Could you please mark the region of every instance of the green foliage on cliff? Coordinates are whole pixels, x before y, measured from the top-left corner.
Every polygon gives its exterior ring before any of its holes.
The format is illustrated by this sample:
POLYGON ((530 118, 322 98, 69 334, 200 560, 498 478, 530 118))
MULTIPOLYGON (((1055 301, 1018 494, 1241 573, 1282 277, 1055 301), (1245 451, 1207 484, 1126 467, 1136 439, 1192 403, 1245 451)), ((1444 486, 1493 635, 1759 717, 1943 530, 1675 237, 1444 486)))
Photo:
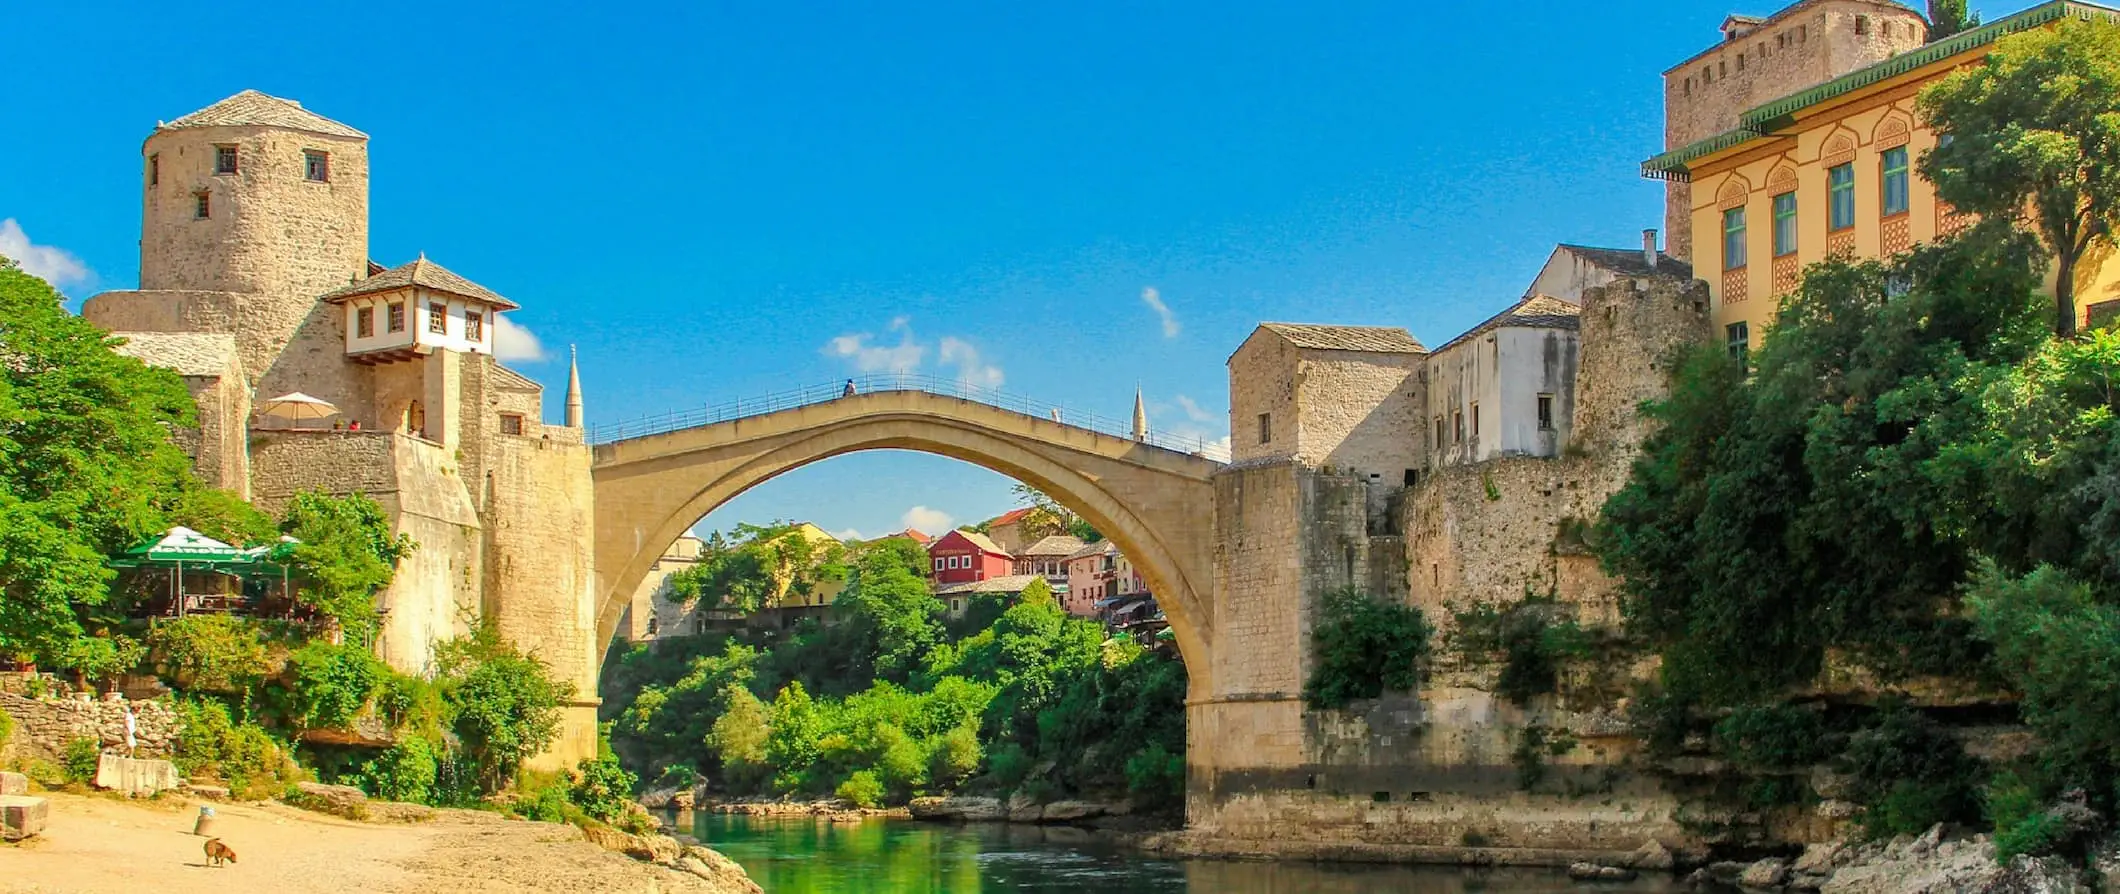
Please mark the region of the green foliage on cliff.
POLYGON ((1607 502, 1595 542, 1606 569, 1624 579, 1627 629, 1662 654, 1665 686, 1686 699, 1719 705, 1771 700, 1785 687, 1813 679, 1830 651, 1840 651, 1888 674, 1958 671, 1977 664, 1980 651, 1950 609, 1951 597, 1972 566, 1974 548, 1991 515, 1982 467, 1965 452, 1988 428, 1985 394, 2038 347, 2042 329, 2031 240, 1986 226, 1965 238, 1921 249, 1892 263, 1830 261, 1813 267, 1752 359, 1753 376, 1720 351, 1700 350, 1681 359, 1670 396, 1646 410, 1659 422, 1628 484, 1607 502))
POLYGON ((339 624, 351 641, 366 644, 374 638, 375 596, 392 582, 397 562, 417 548, 409 536, 394 533, 382 506, 364 495, 334 496, 318 493, 303 493, 294 497, 281 528, 300 542, 293 550, 292 563, 302 582, 298 599, 339 624))
POLYGON ((1522 707, 1534 697, 1558 691, 1562 662, 1587 656, 1591 650, 1589 636, 1572 616, 1570 607, 1561 604, 1550 594, 1527 594, 1523 600, 1504 606, 1481 604, 1453 613, 1453 628, 1448 637, 1449 646, 1466 658, 1483 659, 1499 656, 1504 662, 1494 691, 1522 707))
POLYGON ((1421 666, 1430 649, 1431 630, 1419 610, 1401 603, 1380 599, 1352 587, 1325 593, 1312 628, 1313 666, 1304 690, 1305 703, 1312 709, 1339 709, 1358 699, 1376 698, 1388 691, 1405 692, 1418 688, 1421 666))
POLYGON ((543 750, 558 736, 561 703, 573 697, 572 686, 555 679, 544 663, 501 638, 492 626, 482 626, 437 648, 437 676, 450 728, 476 771, 482 787, 490 794, 514 779, 523 760, 543 750))
POLYGON ((982 628, 954 638, 925 582, 925 553, 903 541, 889 540, 856 549, 832 626, 806 624, 782 636, 667 638, 654 646, 618 651, 607 664, 603 690, 616 750, 627 765, 642 771, 677 764, 697 767, 715 788, 731 793, 838 794, 861 803, 897 803, 920 793, 972 788, 1133 794, 1145 805, 1174 805, 1182 795, 1183 710, 1183 666, 1124 639, 1107 642, 1100 624, 1067 617, 1041 580, 982 628))

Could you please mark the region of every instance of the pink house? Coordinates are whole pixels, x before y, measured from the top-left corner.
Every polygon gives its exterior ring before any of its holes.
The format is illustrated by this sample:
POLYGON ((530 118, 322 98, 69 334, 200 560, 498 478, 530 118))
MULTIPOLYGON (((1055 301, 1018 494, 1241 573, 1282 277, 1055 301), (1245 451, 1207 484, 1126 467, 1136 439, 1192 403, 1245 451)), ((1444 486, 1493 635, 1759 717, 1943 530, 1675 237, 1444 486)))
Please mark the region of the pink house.
POLYGON ((949 532, 928 546, 932 580, 937 587, 982 581, 1012 575, 1013 557, 984 535, 972 532, 958 530, 949 532))

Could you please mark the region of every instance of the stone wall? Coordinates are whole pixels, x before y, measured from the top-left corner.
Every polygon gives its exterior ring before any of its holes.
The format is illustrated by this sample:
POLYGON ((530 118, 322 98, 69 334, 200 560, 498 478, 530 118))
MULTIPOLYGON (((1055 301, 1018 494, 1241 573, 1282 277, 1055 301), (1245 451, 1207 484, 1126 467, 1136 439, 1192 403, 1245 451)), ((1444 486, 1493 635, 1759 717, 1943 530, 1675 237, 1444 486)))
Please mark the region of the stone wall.
POLYGON ((155 291, 114 291, 97 294, 83 303, 82 317, 97 326, 111 332, 205 332, 235 334, 244 308, 243 296, 231 292, 184 290, 159 290, 155 291))
POLYGON ((1262 327, 1256 330, 1229 359, 1232 461, 1238 465, 1292 459, 1297 453, 1297 428, 1298 350, 1285 339, 1262 327), (1267 417, 1270 439, 1262 441, 1261 416, 1267 417))
POLYGON ((1297 442, 1298 460, 1311 467, 1353 474, 1398 486, 1405 484, 1409 472, 1420 467, 1425 451, 1422 422, 1428 398, 1420 375, 1427 358, 1426 354, 1304 350, 1295 372, 1297 387, 1296 417, 1289 427, 1297 442))
POLYGON ((389 432, 251 430, 249 440, 253 501, 263 510, 278 517, 296 494, 314 489, 334 494, 366 493, 372 496, 395 493, 398 489, 392 443, 400 436, 389 432))
POLYGON ((386 611, 377 645, 378 654, 394 667, 413 673, 430 669, 435 644, 464 632, 480 616, 483 549, 482 525, 453 452, 420 438, 394 437, 391 460, 397 485, 393 492, 374 495, 390 514, 396 532, 412 537, 418 547, 399 564, 391 585, 378 598, 378 607, 386 611))
POLYGON ((575 684, 579 696, 567 709, 561 741, 538 760, 545 767, 567 767, 596 753, 596 678, 605 643, 598 641, 593 559, 595 500, 590 472, 591 453, 587 447, 529 438, 501 437, 489 441, 482 516, 485 527, 485 612, 505 637, 549 664, 558 678, 575 684))
POLYGON ((9 746, 15 754, 52 760, 63 759, 67 745, 80 738, 96 739, 102 747, 124 747, 126 706, 130 705, 135 714, 136 755, 143 757, 168 757, 179 727, 176 713, 166 701, 108 701, 78 693, 62 698, 48 697, 34 698, 19 691, 19 687, 9 687, 10 691, 0 691, 0 709, 15 721, 11 743, 0 742, 0 746, 9 746))

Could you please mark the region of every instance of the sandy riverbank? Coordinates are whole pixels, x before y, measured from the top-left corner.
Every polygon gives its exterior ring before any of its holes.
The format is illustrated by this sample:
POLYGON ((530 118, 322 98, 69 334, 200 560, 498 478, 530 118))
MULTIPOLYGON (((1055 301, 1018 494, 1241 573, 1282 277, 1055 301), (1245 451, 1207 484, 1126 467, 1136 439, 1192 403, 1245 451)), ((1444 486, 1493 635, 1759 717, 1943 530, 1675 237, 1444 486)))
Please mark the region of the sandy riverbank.
POLYGON ((236 865, 207 867, 201 839, 189 833, 199 804, 181 799, 129 802, 101 797, 51 793, 51 821, 45 834, 15 846, 0 845, 0 894, 131 891, 214 894, 237 891, 343 894, 347 892, 618 892, 719 892, 725 890, 690 874, 634 860, 589 844, 574 827, 512 820, 477 811, 444 810, 429 822, 402 825, 353 822, 273 804, 214 804, 219 816, 216 834, 239 853, 236 865))

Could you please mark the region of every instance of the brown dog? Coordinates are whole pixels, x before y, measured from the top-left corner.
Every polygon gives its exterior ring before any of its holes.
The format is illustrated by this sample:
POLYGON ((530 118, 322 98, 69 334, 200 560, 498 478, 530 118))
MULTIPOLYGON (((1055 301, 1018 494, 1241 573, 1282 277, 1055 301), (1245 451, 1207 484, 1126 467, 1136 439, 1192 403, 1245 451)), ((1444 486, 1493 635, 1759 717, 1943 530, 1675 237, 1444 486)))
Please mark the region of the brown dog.
POLYGON ((224 861, 231 863, 237 862, 237 854, 217 837, 205 842, 204 849, 210 865, 218 866, 224 861))

